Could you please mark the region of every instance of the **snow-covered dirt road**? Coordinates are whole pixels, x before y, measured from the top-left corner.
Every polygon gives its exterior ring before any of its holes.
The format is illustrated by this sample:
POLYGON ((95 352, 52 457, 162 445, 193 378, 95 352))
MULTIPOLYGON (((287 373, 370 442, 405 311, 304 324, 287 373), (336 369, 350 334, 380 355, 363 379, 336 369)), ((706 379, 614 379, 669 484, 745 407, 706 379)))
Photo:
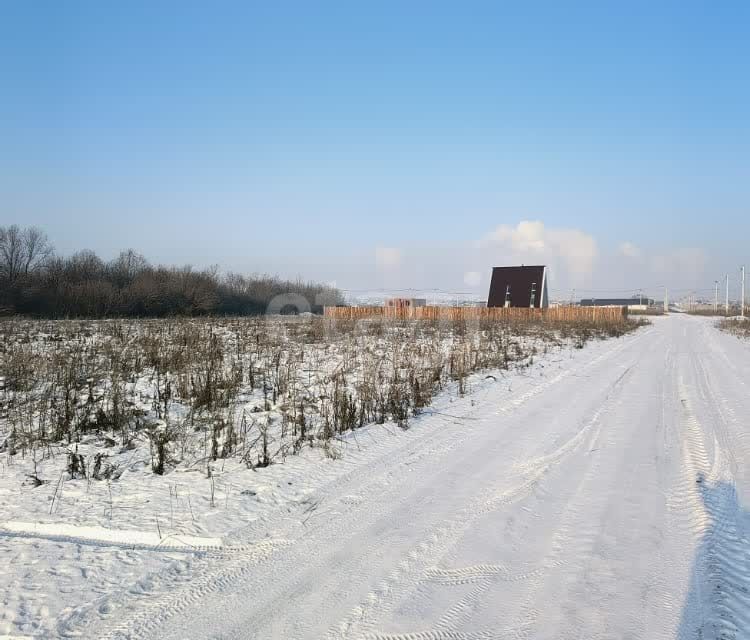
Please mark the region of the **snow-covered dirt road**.
MULTIPOLYGON (((673 314, 626 337, 593 345, 562 361, 553 360, 527 378, 487 380, 471 397, 436 405, 404 434, 380 437, 334 463, 344 470, 320 481, 304 503, 289 506, 235 533, 222 547, 152 571, 147 579, 60 617, 58 634, 122 638, 364 638, 414 640, 502 638, 567 639, 623 638, 750 639, 750 345, 716 330, 711 321, 673 314)), ((301 466, 289 482, 306 482, 301 466)))

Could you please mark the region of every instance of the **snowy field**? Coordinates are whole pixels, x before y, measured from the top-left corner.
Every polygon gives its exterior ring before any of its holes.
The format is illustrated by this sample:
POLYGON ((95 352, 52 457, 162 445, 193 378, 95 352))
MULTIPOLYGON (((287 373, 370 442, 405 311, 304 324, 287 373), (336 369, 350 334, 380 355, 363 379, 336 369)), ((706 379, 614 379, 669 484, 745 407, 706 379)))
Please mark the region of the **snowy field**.
MULTIPOLYGON (((262 326, 262 336, 229 324, 218 327, 222 365, 211 364, 211 339, 193 326, 175 328, 192 357, 173 353, 139 361, 144 331, 126 323, 115 331, 77 327, 72 353, 79 353, 88 367, 67 410, 30 375, 22 386, 3 379, 0 442, 0 637, 167 638, 368 638, 408 640, 448 638, 750 638, 750 431, 750 341, 719 331, 710 319, 671 315, 623 336, 591 341, 589 332, 508 328, 482 337, 482 328, 371 328, 322 334, 310 324, 262 326), (117 353, 133 359, 121 380, 101 375, 117 353), (60 442, 38 427, 55 423, 71 442, 60 442), (205 401, 207 371, 221 376, 205 401)), ((3 366, 38 368, 53 353, 72 352, 51 322, 27 335, 6 329, 3 366), (6 345, 10 335, 20 341, 11 354, 6 345)))

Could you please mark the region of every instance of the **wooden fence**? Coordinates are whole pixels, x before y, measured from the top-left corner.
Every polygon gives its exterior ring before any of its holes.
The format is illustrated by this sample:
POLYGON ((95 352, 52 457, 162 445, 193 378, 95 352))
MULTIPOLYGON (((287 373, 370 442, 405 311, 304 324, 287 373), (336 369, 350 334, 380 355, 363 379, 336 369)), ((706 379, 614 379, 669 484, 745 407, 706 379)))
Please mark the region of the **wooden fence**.
POLYGON ((569 322, 584 321, 602 323, 622 321, 627 318, 627 307, 553 307, 544 309, 488 307, 457 307, 435 306, 411 307, 389 307, 371 306, 369 307, 325 307, 324 313, 325 317, 337 319, 356 320, 379 317, 395 319, 407 319, 457 321, 496 320, 519 321, 541 320, 547 322, 569 322))

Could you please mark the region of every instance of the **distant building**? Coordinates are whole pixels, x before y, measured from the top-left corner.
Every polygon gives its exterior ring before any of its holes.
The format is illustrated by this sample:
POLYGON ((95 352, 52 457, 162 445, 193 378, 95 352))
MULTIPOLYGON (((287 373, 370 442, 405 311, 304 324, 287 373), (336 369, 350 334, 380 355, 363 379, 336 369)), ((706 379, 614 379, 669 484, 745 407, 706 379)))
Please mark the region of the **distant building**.
POLYGON ((547 278, 547 267, 543 266, 523 266, 497 267, 493 268, 487 305, 489 307, 547 308, 549 304, 547 278))
POLYGON ((627 307, 632 310, 645 310, 649 307, 656 306, 656 301, 647 297, 639 296, 634 296, 630 298, 596 298, 582 299, 579 306, 614 307, 627 307))
POLYGON ((390 298, 385 301, 385 307, 404 308, 422 307, 426 306, 426 299, 422 298, 390 298))

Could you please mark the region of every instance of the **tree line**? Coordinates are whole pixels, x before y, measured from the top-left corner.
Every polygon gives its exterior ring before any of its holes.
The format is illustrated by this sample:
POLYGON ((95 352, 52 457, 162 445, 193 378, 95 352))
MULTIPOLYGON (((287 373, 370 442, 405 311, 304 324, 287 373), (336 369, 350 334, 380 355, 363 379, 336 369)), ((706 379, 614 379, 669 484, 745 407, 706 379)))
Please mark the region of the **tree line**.
POLYGON ((153 317, 207 315, 257 315, 265 313, 270 307, 275 312, 308 311, 320 313, 324 305, 344 304, 341 292, 332 287, 314 282, 290 281, 271 276, 247 276, 235 273, 221 274, 216 268, 197 270, 190 266, 181 267, 153 265, 132 249, 121 252, 118 257, 110 261, 104 261, 92 251, 84 250, 67 257, 56 255, 46 233, 35 227, 23 228, 14 225, 0 228, 0 316, 17 314, 48 318, 153 317))

